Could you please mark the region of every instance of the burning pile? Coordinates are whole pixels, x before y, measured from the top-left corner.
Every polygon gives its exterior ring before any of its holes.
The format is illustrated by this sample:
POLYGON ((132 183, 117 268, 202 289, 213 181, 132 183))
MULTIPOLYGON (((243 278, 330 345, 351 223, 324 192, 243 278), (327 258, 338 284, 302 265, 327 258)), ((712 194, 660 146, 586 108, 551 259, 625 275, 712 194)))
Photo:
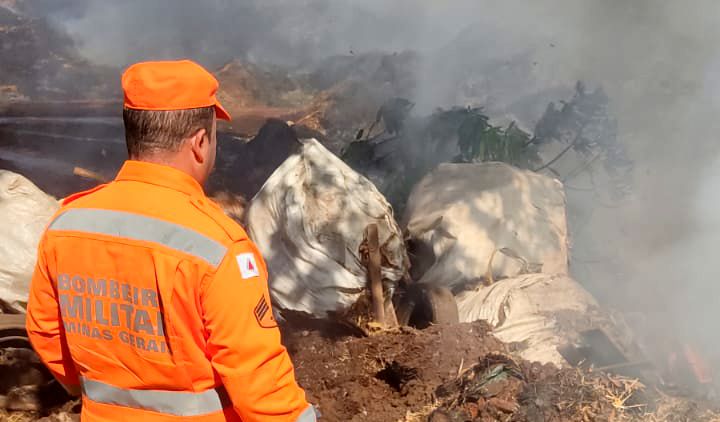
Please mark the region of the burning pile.
POLYGON ((112 91, 110 78, 112 74, 109 69, 96 66, 81 58, 75 49, 75 43, 68 35, 41 18, 31 17, 23 13, 25 2, 12 2, 0 7, 0 53, 3 57, 0 61, 0 94, 0 107, 14 101, 41 100, 62 100, 101 99, 112 91))
MULTIPOLYGON (((327 312, 332 306, 313 298, 313 277, 304 277, 302 271, 285 279, 276 303, 286 321, 281 324, 285 343, 295 363, 298 378, 327 420, 429 421, 502 420, 512 421, 595 420, 663 420, 680 409, 692 420, 713 420, 717 415, 703 405, 671 398, 643 384, 647 379, 613 374, 592 369, 601 366, 619 373, 642 366, 632 361, 603 363, 591 350, 623 354, 630 351, 626 344, 604 344, 608 337, 586 329, 594 327, 582 321, 585 315, 597 323, 601 316, 596 303, 567 294, 582 287, 562 274, 565 260, 565 229, 556 222, 539 249, 524 241, 500 253, 504 230, 485 231, 487 250, 460 242, 463 233, 456 230, 459 216, 473 217, 454 204, 455 212, 408 219, 404 225, 414 241, 410 251, 414 265, 408 275, 388 279, 394 260, 383 258, 385 291, 398 313, 401 327, 377 331, 369 330, 345 312, 327 312), (429 290, 421 290, 420 296, 413 296, 413 289, 433 284, 450 286, 458 298, 463 321, 486 320, 490 322, 453 323, 441 321, 429 290), (469 246, 480 265, 466 265, 450 279, 431 271, 432 265, 451 267, 469 246), (523 331, 528 314, 542 323, 542 331, 523 331), (522 357, 559 362, 563 367, 526 361, 522 357), (429 302, 415 302, 406 312, 408 297, 429 302), (316 314, 316 318, 289 309, 293 308, 316 314), (305 291, 299 298, 282 293, 305 291), (406 325, 430 326, 422 331, 406 325), (502 339, 513 343, 504 343, 492 334, 494 329, 502 339)), ((294 130, 281 122, 272 122, 262 130, 290 138, 262 136, 244 145, 233 141, 224 145, 227 161, 219 164, 218 180, 231 181, 238 165, 233 160, 261 163, 262 154, 276 154, 277 168, 263 173, 262 166, 256 166, 258 180, 269 179, 268 183, 250 183, 236 189, 251 198, 249 215, 235 215, 240 221, 252 220, 255 208, 276 197, 288 202, 302 193, 310 205, 329 199, 323 189, 333 186, 332 200, 342 202, 361 190, 360 201, 378 196, 378 205, 387 212, 379 219, 394 222, 391 210, 369 181, 353 171, 314 140, 299 140, 294 130), (288 183, 285 176, 301 174, 307 179, 300 183, 288 183), (256 144, 259 138, 271 143, 273 138, 284 148, 256 144), (299 162, 304 172, 291 171, 299 162), (313 171, 320 157, 323 164, 313 171)), ((523 172, 506 165, 477 163, 440 166, 440 174, 456 167, 510 177, 502 184, 499 177, 482 178, 499 182, 476 188, 475 206, 484 210, 483 218, 493 215, 487 205, 512 200, 516 188, 523 192, 509 212, 492 216, 498 224, 467 220, 473 231, 496 226, 515 217, 523 198, 534 198, 532 190, 557 183, 535 174, 527 175, 529 183, 519 181, 523 172)), ((364 234, 358 229, 341 233, 318 214, 308 227, 319 229, 318 246, 326 249, 335 266, 346 266, 360 282, 353 290, 339 289, 350 299, 333 303, 337 307, 369 313, 369 308, 354 308, 351 303, 368 296, 362 282, 368 278, 365 267, 336 252, 350 248, 360 259, 364 234)), ((7 408, 24 411, 27 419, 53 413, 48 421, 58 421, 73 415, 73 401, 63 405, 43 399, 46 389, 63 398, 47 381, 23 378, 5 391, 7 408)), ((531 219, 532 212, 511 225, 518 234, 541 232, 522 225, 544 226, 559 214, 564 221, 562 193, 558 201, 546 192, 540 201, 531 201, 542 214, 531 219)), ((435 201, 441 205, 458 186, 452 181, 438 187, 428 181, 420 184, 407 210, 408 217, 416 214, 414 209, 430 210, 417 196, 436 190, 435 201)), ((267 252, 271 272, 285 267, 297 257, 291 253, 273 267, 274 252, 267 252)), ((37 363, 28 358, 18 367, 17 352, 10 352, 9 367, 28 368, 37 363)), ((264 214, 262 226, 271 235, 275 214, 264 214)), ((381 242, 400 236, 392 224, 381 242)), ((260 247, 276 248, 272 235, 260 247)), ((227 205, 238 206, 227 194, 220 194, 227 205)), ((280 207, 289 212, 296 203, 290 202, 280 207)), ((339 212, 335 219, 348 218, 339 212)), ((614 328, 608 322, 602 329, 614 328)))
POLYGON ((584 369, 571 368, 559 369, 555 365, 534 363, 514 357, 514 348, 497 340, 488 325, 482 322, 444 326, 434 326, 421 331, 404 328, 368 337, 356 337, 347 327, 334 322, 304 319, 296 317, 286 323, 282 333, 296 365, 299 380, 327 420, 360 421, 495 421, 578 421, 605 420, 628 421, 673 421, 678 420, 709 421, 718 420, 720 415, 699 404, 670 397, 632 378, 584 369))

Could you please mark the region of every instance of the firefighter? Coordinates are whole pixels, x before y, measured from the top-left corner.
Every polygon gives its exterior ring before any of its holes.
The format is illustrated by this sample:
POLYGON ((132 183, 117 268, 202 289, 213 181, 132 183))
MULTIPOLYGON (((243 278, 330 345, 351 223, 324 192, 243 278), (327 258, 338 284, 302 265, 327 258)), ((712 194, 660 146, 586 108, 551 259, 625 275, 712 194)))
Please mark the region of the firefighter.
POLYGON ((216 98, 218 81, 202 67, 188 60, 137 63, 123 73, 125 135, 129 157, 112 182, 66 198, 41 238, 29 299, 26 326, 32 345, 51 372, 68 391, 82 395, 82 421, 315 421, 317 416, 295 379, 294 370, 274 319, 269 297, 266 264, 244 230, 204 195, 203 186, 214 165, 216 150, 216 119, 231 120, 216 98))

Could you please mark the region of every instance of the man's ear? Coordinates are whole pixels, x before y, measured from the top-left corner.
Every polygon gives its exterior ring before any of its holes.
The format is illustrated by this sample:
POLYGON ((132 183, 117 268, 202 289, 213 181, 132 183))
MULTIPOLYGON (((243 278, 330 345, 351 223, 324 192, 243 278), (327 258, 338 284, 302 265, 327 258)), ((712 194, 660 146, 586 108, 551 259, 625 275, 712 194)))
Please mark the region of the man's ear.
POLYGON ((199 163, 204 163, 207 158, 207 155, 209 140, 206 129, 202 128, 195 132, 189 139, 191 150, 195 159, 199 163))

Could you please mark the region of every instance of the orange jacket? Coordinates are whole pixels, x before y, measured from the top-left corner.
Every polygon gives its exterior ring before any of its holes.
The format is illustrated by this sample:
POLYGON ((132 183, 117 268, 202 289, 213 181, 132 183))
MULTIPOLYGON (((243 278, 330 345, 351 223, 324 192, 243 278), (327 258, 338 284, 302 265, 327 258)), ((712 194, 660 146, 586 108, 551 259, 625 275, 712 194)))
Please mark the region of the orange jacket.
POLYGON ((27 306, 27 330, 34 348, 58 380, 67 386, 81 386, 83 393, 82 421, 232 421, 315 421, 315 413, 295 379, 293 366, 282 343, 270 306, 265 263, 243 229, 206 198, 200 185, 191 177, 170 167, 128 160, 113 182, 67 198, 41 239, 38 259, 27 306))

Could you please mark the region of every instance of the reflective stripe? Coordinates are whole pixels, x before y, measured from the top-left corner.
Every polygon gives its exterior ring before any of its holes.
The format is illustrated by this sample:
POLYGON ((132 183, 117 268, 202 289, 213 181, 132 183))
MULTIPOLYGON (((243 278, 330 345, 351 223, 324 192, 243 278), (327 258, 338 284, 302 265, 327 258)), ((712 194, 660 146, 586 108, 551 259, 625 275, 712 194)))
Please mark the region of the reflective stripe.
POLYGON ((317 417, 316 412, 313 406, 309 406, 296 420, 296 422, 315 422, 317 421, 317 417))
POLYGON ((83 392, 86 397, 92 401, 105 404, 123 406, 138 409, 148 410, 171 415, 188 417, 193 416, 199 416, 220 411, 227 407, 232 406, 225 389, 221 387, 200 392, 165 391, 153 390, 143 390, 123 389, 83 377, 82 382, 83 392))
POLYGON ((172 223, 158 219, 137 214, 110 210, 94 209, 70 209, 56 218, 49 226, 49 230, 64 230, 96 233, 158 243, 171 248, 200 258, 214 266, 218 266, 222 260, 227 250, 222 244, 206 236, 191 229, 172 223))

